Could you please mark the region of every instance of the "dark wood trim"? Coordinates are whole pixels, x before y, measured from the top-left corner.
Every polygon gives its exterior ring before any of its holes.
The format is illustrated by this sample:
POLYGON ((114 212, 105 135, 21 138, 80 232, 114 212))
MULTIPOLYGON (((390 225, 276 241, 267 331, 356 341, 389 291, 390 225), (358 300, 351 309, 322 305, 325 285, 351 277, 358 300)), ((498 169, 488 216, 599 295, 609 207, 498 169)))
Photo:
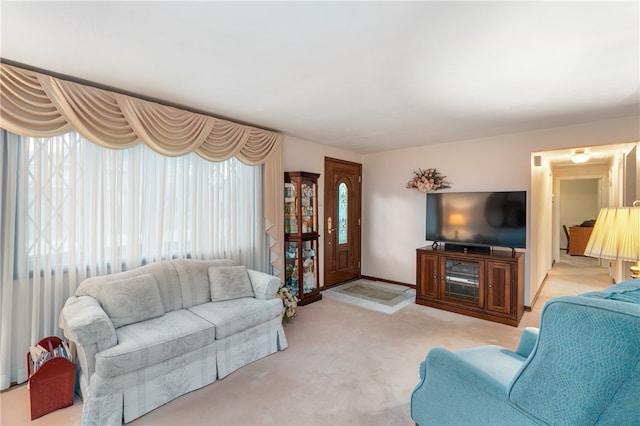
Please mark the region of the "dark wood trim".
POLYGON ((353 162, 341 159, 330 157, 325 156, 325 164, 327 160, 334 162, 356 167, 360 167, 360 172, 362 168, 362 163, 353 162))

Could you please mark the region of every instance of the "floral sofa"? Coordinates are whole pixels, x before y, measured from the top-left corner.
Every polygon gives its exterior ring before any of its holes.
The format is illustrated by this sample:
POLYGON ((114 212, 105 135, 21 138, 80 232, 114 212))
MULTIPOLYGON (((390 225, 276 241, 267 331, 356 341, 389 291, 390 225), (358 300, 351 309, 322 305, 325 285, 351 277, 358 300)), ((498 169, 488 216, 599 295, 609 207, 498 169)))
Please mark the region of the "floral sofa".
POLYGON ((640 425, 640 278, 622 282, 601 291, 585 293, 581 295, 556 297, 546 303, 541 313, 540 328, 525 328, 515 352, 495 345, 484 346, 451 352, 443 348, 432 348, 420 366, 420 379, 411 396, 411 417, 418 425, 596 425, 640 425))
POLYGON ((124 272, 90 278, 82 282, 60 312, 60 325, 65 336, 76 349, 79 366, 79 384, 83 399, 82 424, 117 425, 128 422, 186 393, 204 386, 224 377, 243 366, 287 347, 282 321, 283 302, 276 295, 280 283, 277 277, 235 265, 231 260, 203 260, 180 259, 156 262, 124 272))

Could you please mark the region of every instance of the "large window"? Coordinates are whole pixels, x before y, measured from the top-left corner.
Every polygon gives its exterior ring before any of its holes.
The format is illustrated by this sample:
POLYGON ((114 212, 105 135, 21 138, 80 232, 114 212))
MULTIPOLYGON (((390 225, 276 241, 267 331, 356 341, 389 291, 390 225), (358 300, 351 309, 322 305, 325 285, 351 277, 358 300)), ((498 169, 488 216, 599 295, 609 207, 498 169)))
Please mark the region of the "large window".
POLYGON ((17 149, 18 199, 17 208, 26 214, 16 216, 16 256, 17 274, 27 271, 83 269, 90 275, 109 273, 157 260, 180 257, 211 258, 229 257, 256 268, 265 266, 259 259, 266 258, 263 241, 261 197, 261 167, 246 166, 234 159, 219 163, 208 162, 193 154, 175 158, 163 157, 141 144, 127 150, 109 150, 90 143, 74 132, 58 137, 45 139, 23 138, 17 149))

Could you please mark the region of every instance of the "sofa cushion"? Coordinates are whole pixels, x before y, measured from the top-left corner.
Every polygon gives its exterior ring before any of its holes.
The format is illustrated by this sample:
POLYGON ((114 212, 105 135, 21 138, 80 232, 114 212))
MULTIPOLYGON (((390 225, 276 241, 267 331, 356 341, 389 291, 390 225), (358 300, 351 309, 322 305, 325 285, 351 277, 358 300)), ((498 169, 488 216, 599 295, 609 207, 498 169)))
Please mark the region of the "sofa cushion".
POLYGON ((211 302, 230 300, 245 297, 254 297, 254 294, 250 279, 245 266, 222 266, 220 267, 210 267, 208 271, 211 290, 211 302))
POLYGON ((104 310, 110 318, 115 328, 120 327, 164 315, 165 312, 156 280, 152 274, 145 274, 118 281, 113 281, 100 287, 100 301, 104 310))
POLYGON ((116 332, 118 345, 96 354, 96 372, 105 378, 119 375, 155 364, 205 346, 215 341, 215 329, 211 323, 187 310, 176 310, 159 317, 121 327, 116 332))
POLYGON ((278 277, 254 270, 248 269, 247 271, 249 276, 255 297, 255 298, 268 300, 274 298, 280 286, 280 281, 278 277))
POLYGON ((232 266, 236 265, 235 261, 228 259, 202 260, 189 259, 175 259, 170 262, 175 268, 179 279, 182 296, 182 308, 186 309, 190 307, 211 301, 211 293, 208 273, 208 269, 212 266, 232 266))
POLYGON ((162 300, 165 312, 181 309, 183 304, 181 291, 177 273, 174 267, 170 261, 158 261, 140 267, 136 267, 126 271, 92 277, 85 280, 76 288, 74 296, 91 296, 100 301, 101 288, 105 285, 110 285, 111 282, 119 281, 145 274, 152 274, 156 281, 162 300))
POLYGON ((241 298, 220 302, 212 302, 192 307, 188 309, 216 326, 216 339, 219 340, 229 336, 266 322, 271 319, 281 316, 283 307, 282 302, 279 298, 268 300, 261 300, 253 298, 241 298))

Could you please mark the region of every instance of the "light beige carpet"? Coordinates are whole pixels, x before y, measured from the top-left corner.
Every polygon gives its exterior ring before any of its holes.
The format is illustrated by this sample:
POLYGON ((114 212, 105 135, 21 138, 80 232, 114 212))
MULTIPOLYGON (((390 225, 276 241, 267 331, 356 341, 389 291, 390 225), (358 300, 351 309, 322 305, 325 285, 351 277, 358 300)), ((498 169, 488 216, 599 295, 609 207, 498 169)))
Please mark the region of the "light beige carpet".
MULTIPOLYGON (((533 312, 526 312, 518 328, 422 306, 411 304, 393 314, 374 311, 326 297, 321 300, 299 308, 297 318, 285 328, 289 348, 253 363, 206 387, 183 396, 134 421, 130 425, 400 425, 411 426, 409 404, 411 391, 418 381, 418 367, 431 347, 441 346, 454 350, 494 343, 514 350, 523 327, 537 325, 541 308, 550 295, 575 294, 608 286, 610 282, 604 268, 587 268, 559 263, 551 272, 533 312)), ((46 415, 32 422, 29 418, 29 399, 25 384, 0 393, 0 425, 80 425, 81 402, 78 397, 73 406, 46 415)))
POLYGON ((396 312, 406 306, 413 303, 415 299, 415 290, 409 287, 391 284, 382 282, 363 279, 360 279, 355 281, 340 285, 324 291, 324 295, 341 301, 373 310, 390 314, 396 312))

